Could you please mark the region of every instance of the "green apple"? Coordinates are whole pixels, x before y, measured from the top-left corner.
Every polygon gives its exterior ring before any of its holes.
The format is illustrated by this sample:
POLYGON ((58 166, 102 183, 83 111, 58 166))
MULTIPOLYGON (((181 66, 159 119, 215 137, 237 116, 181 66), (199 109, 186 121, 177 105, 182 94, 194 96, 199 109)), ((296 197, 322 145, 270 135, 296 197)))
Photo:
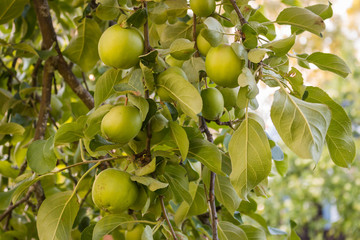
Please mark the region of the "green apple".
POLYGON ((139 187, 139 193, 137 198, 135 202, 130 207, 130 209, 137 210, 142 210, 147 201, 148 197, 148 196, 145 189, 143 187, 139 187))
POLYGON ((203 103, 202 116, 206 119, 211 120, 215 120, 219 119, 222 115, 224 107, 224 101, 223 97, 221 93, 218 89, 214 88, 208 88, 201 91, 201 95, 203 103))
POLYGON ((233 88, 238 86, 238 77, 241 73, 244 65, 244 60, 240 59, 233 50, 231 46, 224 44, 218 46, 209 50, 206 57, 205 64, 207 74, 210 79, 218 85, 220 86, 233 88))
POLYGON ((113 213, 119 213, 129 208, 135 202, 138 197, 139 192, 137 184, 130 179, 130 174, 126 172, 117 169, 111 168, 103 171, 97 176, 93 184, 92 193, 93 202, 94 202, 96 206, 105 211, 113 213))
POLYGON ((216 0, 190 0, 190 6, 193 11, 197 16, 202 17, 207 17, 211 15, 214 11, 216 6, 215 1, 216 0))
POLYGON ((145 228, 144 227, 142 224, 139 224, 137 225, 131 230, 126 231, 125 235, 125 239, 128 240, 141 240, 142 238, 142 234, 145 228))
POLYGON ((200 53, 204 56, 206 56, 211 47, 210 43, 200 34, 198 34, 197 39, 197 46, 200 53))
POLYGON ((127 69, 136 65, 139 61, 139 56, 143 54, 144 49, 144 45, 143 38, 139 32, 135 29, 131 28, 123 28, 117 24, 108 28, 102 35, 99 40, 98 46, 98 50, 100 58, 106 65, 114 67, 114 68, 127 69))
POLYGON ((138 135, 142 125, 142 121, 141 116, 139 111, 136 107, 130 106, 126 106, 120 105, 122 106, 117 106, 111 109, 103 118, 101 124, 101 130, 107 139, 113 142, 120 143, 126 143, 138 135))
POLYGON ((224 107, 229 110, 234 107, 236 106, 236 101, 238 93, 239 88, 231 88, 217 87, 223 96, 224 100, 224 107))

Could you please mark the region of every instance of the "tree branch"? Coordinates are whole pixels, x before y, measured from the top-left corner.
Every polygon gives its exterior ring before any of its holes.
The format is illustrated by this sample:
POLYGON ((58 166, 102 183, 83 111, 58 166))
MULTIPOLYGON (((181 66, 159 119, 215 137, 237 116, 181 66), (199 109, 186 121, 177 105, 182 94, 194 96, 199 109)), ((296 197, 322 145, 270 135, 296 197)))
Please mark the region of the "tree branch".
POLYGON ((151 52, 152 48, 150 44, 149 35, 148 20, 148 16, 147 3, 146 1, 142 1, 143 7, 146 11, 146 20, 144 24, 144 37, 145 49, 145 53, 151 52))
POLYGON ((59 72, 62 76, 67 84, 69 85, 76 95, 80 96, 79 97, 90 110, 94 107, 94 100, 92 96, 81 84, 71 70, 65 60, 62 56, 59 56, 58 66, 58 70, 59 72))
POLYGON ((43 39, 42 48, 45 49, 49 49, 55 42, 55 48, 58 54, 58 69, 65 81, 84 103, 91 110, 94 106, 94 101, 92 95, 82 86, 73 73, 71 69, 65 60, 61 52, 57 41, 57 37, 54 29, 51 17, 50 10, 47 0, 34 0, 33 2, 43 39))
POLYGON ((51 98, 51 91, 52 81, 54 74, 54 70, 55 58, 53 57, 49 57, 45 62, 43 73, 42 88, 42 92, 40 108, 38 119, 36 126, 34 140, 36 140, 43 139, 45 132, 49 115, 49 111, 51 98))
MULTIPOLYGON (((215 183, 216 175, 215 173, 211 171, 210 174, 209 199, 208 197, 210 208, 211 223, 213 238, 213 240, 218 240, 217 221, 218 220, 217 215, 215 199, 215 192, 214 187, 215 189, 215 183)), ((202 117, 200 117, 200 125, 199 127, 201 132, 206 134, 207 138, 209 142, 213 143, 213 137, 208 128, 205 119, 202 117)))
POLYGON ((231 3, 234 8, 235 11, 238 16, 238 17, 240 21, 241 25, 243 25, 247 23, 248 23, 246 19, 245 19, 236 3, 236 0, 230 0, 231 3))
POLYGON ((174 240, 178 240, 178 239, 175 232, 167 215, 167 214, 164 202, 164 196, 160 195, 159 197, 160 201, 163 214, 163 216, 165 219, 169 227, 171 233, 174 240))

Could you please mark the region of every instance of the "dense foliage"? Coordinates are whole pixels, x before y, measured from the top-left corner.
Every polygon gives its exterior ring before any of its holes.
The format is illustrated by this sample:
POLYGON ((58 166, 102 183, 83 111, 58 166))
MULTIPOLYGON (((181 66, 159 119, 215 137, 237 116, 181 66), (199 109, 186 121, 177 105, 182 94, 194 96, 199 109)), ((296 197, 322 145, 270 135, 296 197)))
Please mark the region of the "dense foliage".
MULTIPOLYGON (((272 175, 285 175, 290 163, 292 172, 287 177, 295 189, 303 186, 290 177, 302 171, 303 165, 294 162, 294 156, 315 161, 316 166, 326 169, 321 158, 327 145, 329 158, 338 166, 333 169, 350 168, 356 154, 351 122, 344 109, 319 87, 305 86, 301 71, 310 68, 310 64, 345 78, 351 71, 341 58, 333 54, 316 51, 312 53, 291 51, 300 34, 308 32, 321 37, 325 29, 324 20, 333 16, 331 4, 318 4, 305 7, 290 6, 283 9, 274 20, 264 15, 264 6, 254 10, 246 0, 166 0, 162 1, 108 0, 91 1, 3 0, 0 4, 0 45, 1 49, 0 90, 1 187, 0 200, 1 239, 101 239, 105 236, 120 239, 265 239, 272 235, 283 235, 289 239, 299 239, 294 220, 289 223, 289 233, 274 227, 277 222, 259 214, 257 210, 257 202, 268 196, 268 177, 272 175), (256 111, 260 107, 256 97, 262 94, 260 84, 277 89, 272 100, 270 117, 282 141, 277 144, 266 131, 264 120, 256 111), (291 31, 286 38, 277 37, 275 25, 290 25, 291 31), (281 148, 282 142, 293 152, 285 154, 281 148), (297 65, 290 64, 290 59, 297 59, 297 65)), ((271 181, 281 189, 281 182, 271 181)), ((315 197, 314 204, 318 206, 320 200, 315 197)), ((283 199, 278 199, 274 205, 280 205, 283 199)), ((328 181, 325 173, 321 181, 328 181)))

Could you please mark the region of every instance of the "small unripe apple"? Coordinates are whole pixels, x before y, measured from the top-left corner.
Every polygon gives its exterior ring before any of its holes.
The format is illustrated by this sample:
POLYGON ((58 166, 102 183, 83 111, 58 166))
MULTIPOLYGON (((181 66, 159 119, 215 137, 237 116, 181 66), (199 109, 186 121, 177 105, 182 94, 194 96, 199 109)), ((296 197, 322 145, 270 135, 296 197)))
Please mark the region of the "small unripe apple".
POLYGON ((223 96, 224 100, 224 107, 229 110, 234 107, 236 106, 236 101, 239 88, 231 88, 217 87, 223 96))
POLYGON ((92 193, 92 197, 94 202, 96 206, 105 211, 113 213, 119 213, 129 208, 136 200, 138 196, 138 187, 135 182, 131 181, 129 173, 114 168, 110 168, 101 172, 96 178, 93 184, 92 193))
POLYGON ((218 85, 220 86, 233 88, 238 86, 238 77, 241 73, 244 65, 244 60, 240 59, 233 50, 231 46, 224 44, 218 46, 209 50, 206 57, 205 64, 207 74, 210 79, 218 85))
POLYGON ((211 15, 214 11, 216 6, 215 1, 216 0, 190 0, 190 6, 193 11, 197 16, 202 17, 207 17, 211 15))
POLYGON ((208 41, 200 34, 198 34, 197 39, 197 46, 200 53, 204 56, 206 56, 211 47, 212 47, 208 41))
POLYGON ((142 121, 141 116, 139 111, 136 107, 130 106, 126 106, 120 105, 122 106, 117 106, 111 109, 103 118, 101 124, 101 130, 107 139, 113 142, 125 144, 138 135, 142 125, 142 121))
POLYGON ((208 88, 201 91, 201 95, 203 103, 202 115, 205 119, 212 120, 217 120, 222 115, 224 107, 224 101, 223 97, 221 93, 218 89, 214 88, 208 88))
POLYGON ((142 238, 142 234, 145 228, 144 227, 142 224, 139 224, 137 225, 131 230, 126 231, 125 235, 125 239, 128 240, 141 240, 142 238))
POLYGON ((143 54, 144 49, 144 45, 143 38, 139 32, 135 29, 131 28, 123 28, 117 24, 108 28, 102 35, 99 40, 98 46, 98 50, 100 58, 106 65, 114 67, 114 68, 127 69, 136 65, 139 61, 139 56, 143 54))

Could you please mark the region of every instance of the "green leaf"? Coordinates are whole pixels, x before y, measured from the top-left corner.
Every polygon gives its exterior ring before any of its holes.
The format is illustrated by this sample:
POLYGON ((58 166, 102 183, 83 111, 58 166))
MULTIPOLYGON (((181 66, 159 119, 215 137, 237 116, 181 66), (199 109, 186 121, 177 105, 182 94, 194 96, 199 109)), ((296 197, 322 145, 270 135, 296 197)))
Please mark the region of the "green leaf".
POLYGON ((205 71, 205 64, 204 59, 203 59, 199 57, 193 57, 187 61, 184 62, 182 68, 186 74, 190 82, 194 84, 194 83, 198 83, 199 79, 199 72, 201 71, 205 71))
POLYGON ((260 229, 254 227, 249 225, 241 225, 240 228, 245 232, 248 239, 249 240, 267 240, 265 232, 260 229))
POLYGON ((119 83, 122 79, 122 70, 118 69, 111 68, 101 75, 96 82, 95 89, 94 98, 95 104, 95 108, 99 107, 102 103, 112 95, 115 93, 114 86, 119 83))
MULTIPOLYGON (((10 205, 13 194, 15 190, 16 189, 12 189, 6 192, 2 191, 1 193, 0 191, 0 210, 4 210, 10 205)), ((1 162, 3 162, 2 160, 1 162)))
POLYGON ((96 9, 96 16, 100 18, 102 20, 112 20, 116 18, 120 13, 119 5, 117 0, 98 0, 97 3, 99 3, 99 4, 96 9))
POLYGON ((189 141, 187 135, 185 131, 178 123, 174 122, 169 122, 170 132, 171 136, 175 142, 179 149, 181 154, 182 159, 185 160, 187 156, 189 148, 189 141))
POLYGON ((317 162, 321 155, 325 138, 331 119, 331 113, 328 107, 324 104, 310 103, 301 100, 290 95, 282 90, 277 90, 274 95, 274 100, 271 109, 271 117, 272 121, 284 143, 297 155, 302 158, 311 158, 317 162))
POLYGON ((350 72, 351 74, 351 70, 348 67, 346 63, 339 57, 333 54, 319 52, 315 52, 308 56, 306 59, 309 63, 312 63, 316 65, 319 69, 329 71, 339 75, 340 76, 346 78, 350 72))
POLYGON ((311 11, 307 9, 303 8, 295 7, 289 7, 280 12, 276 20, 277 23, 281 25, 290 25, 310 32, 321 36, 321 32, 325 30, 325 24, 322 18, 311 11))
POLYGON ((308 9, 321 17, 322 17, 323 20, 330 18, 333 16, 333 11, 331 5, 332 5, 330 1, 329 4, 317 4, 305 7, 307 9, 308 9))
POLYGON ((150 177, 138 176, 131 176, 131 180, 134 181, 135 181, 148 187, 150 191, 155 191, 159 189, 165 188, 169 185, 168 183, 160 182, 160 181, 150 177))
MULTIPOLYGON (((251 15, 248 21, 250 22, 253 21, 260 23, 269 23, 270 21, 269 19, 264 16, 261 12, 261 8, 260 8, 256 10, 256 12, 252 15, 251 15)), ((274 24, 267 24, 266 26, 268 30, 268 31, 265 36, 271 41, 275 39, 276 35, 275 26, 274 24)))
POLYGON ((98 108, 90 114, 89 114, 87 119, 86 122, 86 126, 84 131, 84 135, 88 138, 90 139, 92 138, 101 131, 101 122, 104 115, 108 113, 113 106, 109 104, 105 104, 107 105, 103 105, 98 108))
POLYGON ((233 170, 230 175, 230 181, 240 198, 247 200, 247 194, 257 185, 268 176, 271 170, 271 152, 269 142, 263 129, 259 123, 253 119, 246 118, 234 133, 229 143, 229 151, 233 170))
POLYGON ((76 216, 79 209, 79 204, 77 201, 76 197, 72 197, 72 191, 62 192, 56 193, 45 199, 40 208, 38 214, 36 223, 39 237, 40 240, 71 239, 71 234, 72 226, 76 216))
POLYGON ((219 221, 218 224, 219 239, 222 240, 246 240, 248 239, 245 232, 239 227, 230 222, 223 221, 219 221))
POLYGON ((288 156, 286 155, 284 155, 284 159, 281 161, 274 161, 277 172, 283 177, 285 176, 288 170, 289 164, 288 156))
POLYGON ((0 163, 0 173, 3 177, 14 178, 14 179, 18 176, 19 172, 20 171, 16 169, 11 166, 11 163, 5 160, 1 160, 0 163))
POLYGON ((150 163, 146 164, 148 165, 142 166, 142 167, 135 170, 135 175, 138 176, 142 176, 152 173, 156 170, 156 158, 153 158, 150 163))
POLYGON ((350 167, 354 160, 355 159, 356 151, 355 143, 352 134, 352 130, 351 121, 342 107, 334 101, 328 96, 326 92, 317 87, 307 87, 306 90, 308 92, 308 96, 306 99, 307 102, 327 104, 331 111, 331 118, 330 125, 327 132, 326 136, 326 140, 331 158, 335 164, 341 167, 350 167))
POLYGON ((128 18, 126 22, 130 25, 136 28, 138 28, 143 25, 147 19, 147 10, 142 8, 140 8, 137 10, 129 17, 128 18))
POLYGON ((188 154, 188 158, 191 158, 195 159, 199 161, 207 167, 210 169, 208 170, 215 172, 215 173, 221 175, 225 175, 222 171, 221 166, 222 156, 220 151, 217 147, 217 146, 210 142, 204 139, 192 139, 190 142, 190 146, 188 154))
MULTIPOLYGON (((220 203, 224 205, 227 210, 232 214, 238 209, 241 200, 237 194, 234 188, 231 184, 230 180, 228 176, 225 176, 217 175, 215 179, 215 194, 216 198, 220 203)), ((209 168, 203 168, 202 177, 203 175, 203 181, 207 183, 207 187, 210 180, 210 173, 208 169, 209 168)))
POLYGON ((12 46, 14 49, 26 52, 38 57, 39 57, 39 55, 37 51, 30 45, 26 43, 19 43, 17 44, 13 44, 12 46))
POLYGON ((56 156, 53 149, 53 138, 50 138, 46 140, 38 140, 31 143, 28 149, 27 154, 27 161, 28 163, 30 168, 35 172, 39 174, 43 174, 49 172, 55 168, 57 160, 56 156))
MULTIPOLYGON (((247 92, 246 97, 250 99, 254 99, 259 92, 255 78, 253 74, 249 68, 245 67, 244 67, 241 74, 238 77, 238 83, 241 89, 242 88, 247 87, 247 92)), ((240 93, 239 91, 239 93, 238 96, 240 93)))
POLYGON ((81 240, 92 240, 93 231, 96 224, 93 223, 91 224, 84 229, 81 233, 81 240))
POLYGON ((140 110, 140 113, 142 121, 144 121, 146 118, 147 114, 149 110, 149 104, 146 100, 145 98, 136 96, 131 94, 128 95, 130 105, 131 104, 136 107, 140 110))
POLYGON ((127 224, 129 220, 129 218, 123 215, 116 214, 112 214, 104 217, 99 220, 96 224, 93 231, 92 240, 98 240, 102 239, 105 235, 110 233, 118 227, 123 224, 127 224))
POLYGON ((177 101, 183 111, 187 115, 191 117, 195 120, 197 120, 197 114, 201 112, 202 108, 202 99, 197 89, 190 83, 179 74, 173 72, 169 72, 162 77, 158 79, 157 83, 157 87, 160 87, 167 91, 173 100, 177 101))
POLYGON ((196 51, 194 47, 194 42, 191 41, 187 39, 182 38, 178 38, 180 39, 177 39, 171 44, 170 49, 170 55, 176 59, 181 60, 186 60, 190 59, 194 52, 196 51))
POLYGON ((80 24, 77 29, 77 33, 76 37, 72 39, 69 45, 63 53, 67 57, 72 61, 80 66, 83 71, 86 72, 92 69, 99 59, 98 50, 98 42, 101 35, 101 31, 99 26, 95 20, 88 18, 84 18, 80 24))
POLYGON ((15 135, 23 135, 26 129, 19 124, 10 122, 11 123, 4 123, 0 124, 0 135, 12 134, 15 135))
POLYGON ((120 83, 115 85, 114 87, 115 91, 122 93, 126 93, 131 92, 129 93, 134 93, 137 95, 144 95, 144 88, 142 80, 142 70, 140 69, 136 69, 130 74, 130 77, 127 83, 120 83))
POLYGON ((289 37, 264 44, 262 47, 265 48, 272 50, 276 55, 280 56, 284 55, 289 52, 292 47, 295 43, 296 35, 293 35, 289 37))
POLYGON ((83 137, 83 131, 82 133, 83 126, 77 122, 70 122, 72 123, 67 123, 61 126, 58 130, 55 135, 55 140, 54 142, 55 146, 67 143, 69 143, 77 141, 81 138, 83 137))
POLYGON ((174 200, 178 203, 180 203, 185 200, 190 206, 192 202, 192 198, 189 192, 189 183, 186 176, 187 173, 185 169, 180 165, 167 164, 165 168, 165 174, 164 174, 169 184, 171 189, 174 194, 174 200))
POLYGON ((160 37, 161 44, 163 48, 167 48, 170 47, 171 43, 177 39, 180 38, 184 38, 191 39, 192 35, 192 26, 180 21, 178 21, 174 24, 170 25, 166 25, 161 34, 160 37))
POLYGON ((0 3, 0 25, 6 23, 12 19, 13 19, 20 16, 25 6, 29 1, 27 0, 1 0, 0 3))
POLYGON ((295 229, 297 225, 294 221, 290 220, 291 231, 289 236, 288 236, 287 240, 301 240, 301 239, 296 232, 295 229))
MULTIPOLYGON (((178 209, 176 211, 174 217, 175 224, 178 226, 185 220, 188 215, 190 209, 192 204, 187 203, 189 202, 183 201, 180 205, 178 209)), ((198 189, 198 183, 192 182, 190 182, 189 185, 189 192, 193 200, 194 198, 195 200, 195 196, 198 189)), ((194 203, 194 201, 191 202, 194 203)), ((204 190, 203 188, 202 190, 204 190)), ((205 201, 206 203, 206 200, 205 201)), ((207 209, 207 206, 206 207, 207 209)))
POLYGON ((153 232, 151 227, 147 225, 144 230, 141 237, 141 240, 153 240, 153 232))
POLYGON ((255 63, 259 63, 265 56, 266 53, 270 51, 271 50, 261 48, 257 48, 255 49, 251 49, 248 53, 248 58, 251 62, 255 63))
POLYGON ((207 28, 203 28, 200 32, 200 33, 212 47, 215 47, 219 45, 223 40, 224 34, 224 30, 220 22, 216 20, 216 19, 212 17, 209 17, 205 19, 204 24, 205 24, 207 28))

